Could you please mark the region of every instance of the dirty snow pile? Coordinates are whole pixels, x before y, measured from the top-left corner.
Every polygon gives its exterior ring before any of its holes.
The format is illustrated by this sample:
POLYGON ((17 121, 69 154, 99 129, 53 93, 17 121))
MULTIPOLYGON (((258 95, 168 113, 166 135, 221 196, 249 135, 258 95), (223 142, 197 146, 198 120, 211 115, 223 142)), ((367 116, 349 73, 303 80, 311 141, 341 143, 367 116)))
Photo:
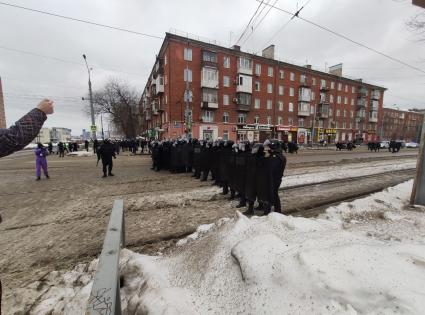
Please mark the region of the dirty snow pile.
POLYGON ((80 157, 90 157, 94 156, 94 153, 91 151, 76 151, 68 153, 69 156, 80 157))
MULTIPOLYGON (((238 213, 231 219, 221 219, 215 224, 201 226, 195 234, 181 240, 170 255, 151 257, 123 249, 120 261, 120 270, 124 280, 121 290, 122 305, 125 314, 395 314, 423 314, 425 307, 425 211, 422 207, 407 208, 412 185, 410 181, 362 199, 332 207, 315 219, 286 216, 274 212, 266 217, 254 217, 250 219, 238 213)), ((48 283, 49 288, 32 308, 34 314, 77 314, 84 311, 91 285, 86 277, 93 277, 96 260, 78 274, 76 270, 59 275, 48 283)))

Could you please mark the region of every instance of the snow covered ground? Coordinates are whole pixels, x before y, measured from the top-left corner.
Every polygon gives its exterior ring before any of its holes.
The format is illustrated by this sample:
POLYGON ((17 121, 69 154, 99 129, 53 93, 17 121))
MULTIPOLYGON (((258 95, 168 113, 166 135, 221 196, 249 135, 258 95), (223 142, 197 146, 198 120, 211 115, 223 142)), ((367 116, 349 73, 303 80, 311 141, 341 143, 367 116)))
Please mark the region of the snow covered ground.
MULTIPOLYGON (((120 261, 120 270, 124 281, 121 289, 122 305, 125 314, 363 314, 423 314, 425 306, 425 209, 420 207, 412 208, 407 207, 413 181, 409 181, 367 197, 329 208, 320 217, 311 219, 287 216, 273 213, 266 217, 254 217, 250 219, 238 213, 231 219, 222 219, 213 224, 200 226, 195 233, 180 241, 173 252, 166 256, 148 256, 135 253, 129 250, 123 250, 120 261)), ((82 314, 91 289, 93 275, 97 264, 95 260, 89 264, 79 265, 72 271, 51 273, 42 281, 33 284, 18 292, 14 311, 23 310, 25 306, 19 296, 31 296, 39 299, 32 307, 32 314, 82 314)))

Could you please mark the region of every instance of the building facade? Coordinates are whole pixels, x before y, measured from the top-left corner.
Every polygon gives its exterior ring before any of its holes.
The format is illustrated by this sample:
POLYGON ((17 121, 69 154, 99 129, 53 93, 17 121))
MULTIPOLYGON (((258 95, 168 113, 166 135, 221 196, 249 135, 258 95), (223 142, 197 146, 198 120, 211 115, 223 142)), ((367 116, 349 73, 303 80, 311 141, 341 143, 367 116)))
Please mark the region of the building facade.
POLYGON ((52 142, 69 142, 71 139, 71 129, 59 127, 52 127, 50 133, 50 137, 52 142))
POLYGON ((382 115, 383 100, 385 88, 342 77, 341 66, 327 73, 314 70, 308 65, 304 67, 282 62, 274 59, 274 45, 264 49, 262 57, 242 52, 238 46, 227 48, 167 33, 140 100, 140 106, 143 128, 146 134, 152 137, 165 138, 175 138, 189 133, 194 137, 200 139, 219 138, 237 140, 262 141, 267 138, 275 138, 302 143, 324 140, 330 143, 338 141, 366 141, 379 139, 378 133, 382 115))
POLYGON ((0 129, 5 128, 6 128, 5 107, 4 109, 4 97, 2 87, 1 77, 0 80, 0 129))
POLYGON ((420 139, 424 114, 419 112, 396 110, 398 109, 384 108, 383 109, 382 134, 381 138, 384 140, 404 140, 407 142, 414 142, 419 143, 420 139))
POLYGON ((49 143, 51 140, 51 131, 49 128, 43 127, 42 126, 39 133, 33 141, 33 143, 37 143, 39 142, 43 144, 49 143))

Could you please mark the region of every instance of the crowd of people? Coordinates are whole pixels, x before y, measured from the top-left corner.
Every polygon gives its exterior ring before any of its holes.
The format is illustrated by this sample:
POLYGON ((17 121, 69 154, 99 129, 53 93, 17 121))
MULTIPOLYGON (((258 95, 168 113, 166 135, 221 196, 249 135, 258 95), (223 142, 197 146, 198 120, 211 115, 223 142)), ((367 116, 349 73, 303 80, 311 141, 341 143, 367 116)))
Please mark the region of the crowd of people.
MULTIPOLYGON (((284 149, 289 150, 287 145, 277 140, 266 140, 263 144, 246 142, 235 143, 230 140, 207 141, 195 139, 191 140, 178 140, 154 141, 150 143, 152 154, 152 169, 157 171, 168 170, 172 173, 191 173, 194 178, 205 182, 210 178, 214 184, 222 188, 222 195, 230 194, 230 199, 239 198, 238 208, 249 206, 244 214, 250 215, 254 214, 254 202, 259 201, 256 210, 262 210, 264 215, 268 214, 272 208, 276 212, 282 212, 280 199, 278 193, 286 164, 286 158, 283 154, 284 149)), ((294 148, 290 150, 296 152, 294 148)))

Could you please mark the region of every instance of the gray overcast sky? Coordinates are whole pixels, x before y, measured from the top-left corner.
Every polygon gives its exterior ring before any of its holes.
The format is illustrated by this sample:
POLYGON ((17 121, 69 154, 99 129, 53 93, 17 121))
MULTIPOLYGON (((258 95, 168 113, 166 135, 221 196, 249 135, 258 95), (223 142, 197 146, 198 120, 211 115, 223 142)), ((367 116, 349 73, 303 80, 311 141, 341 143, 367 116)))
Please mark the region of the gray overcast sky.
MULTIPOLYGON (((87 72, 82 57, 83 52, 87 55, 89 63, 93 68, 92 79, 94 90, 98 89, 110 77, 117 77, 127 81, 141 92, 161 44, 162 40, 145 37, 0 5, 0 74, 3 84, 7 121, 9 125, 18 119, 37 103, 43 97, 49 97, 56 101, 56 113, 45 122, 48 127, 56 126, 71 128, 74 135, 81 135, 81 129, 90 127, 90 119, 83 111, 84 104, 80 97, 87 95, 87 72), (66 62, 18 52, 9 49, 14 49, 57 58, 66 62)), ((217 0, 213 1, 193 0, 166 1, 116 0, 25 0, 5 0, 9 3, 142 32, 162 36, 172 28, 196 34, 228 46, 231 38, 233 45, 259 4, 256 0, 217 0)), ((299 20, 295 19, 273 40, 279 59, 300 64, 310 63, 318 70, 342 62, 344 76, 362 78, 368 82, 389 88, 384 97, 384 103, 388 108, 394 104, 403 109, 414 107, 425 108, 425 74, 405 67, 299 20)), ((425 69, 425 42, 418 42, 416 36, 407 30, 405 23, 411 17, 423 9, 412 5, 410 0, 311 0, 301 12, 301 16, 339 32, 351 38, 422 69, 425 69)), ((261 24, 242 46, 242 50, 257 53, 276 31, 289 19, 288 15, 272 9, 261 24)), ((297 8, 297 0, 278 0, 276 5, 292 12, 297 8)), ((307 2, 299 0, 298 7, 307 2)))

